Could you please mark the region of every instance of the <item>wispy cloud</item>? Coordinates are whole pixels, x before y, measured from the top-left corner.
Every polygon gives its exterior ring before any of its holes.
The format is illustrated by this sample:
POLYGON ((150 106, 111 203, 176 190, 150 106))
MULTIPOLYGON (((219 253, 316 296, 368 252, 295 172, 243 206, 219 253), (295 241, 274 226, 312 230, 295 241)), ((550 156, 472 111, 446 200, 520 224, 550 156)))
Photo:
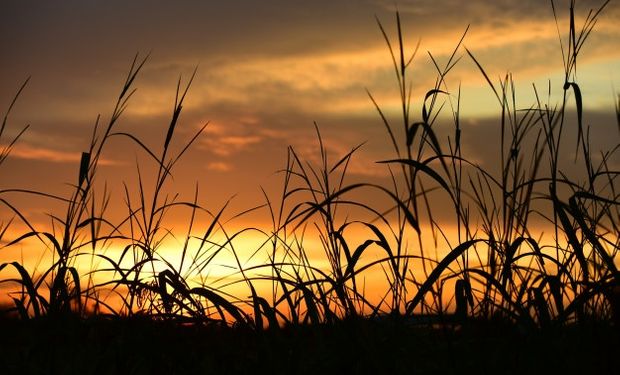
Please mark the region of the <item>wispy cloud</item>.
POLYGON ((231 164, 219 161, 217 162, 212 162, 208 163, 206 167, 208 170, 220 172, 228 172, 232 170, 233 168, 231 164))
POLYGON ((67 152, 46 148, 36 147, 25 144, 20 144, 13 149, 10 155, 12 157, 23 159, 45 161, 58 163, 79 162, 81 154, 76 152, 67 152))
POLYGON ((221 123, 215 123, 211 124, 209 130, 202 139, 199 147, 208 152, 220 157, 230 157, 230 156, 262 142, 266 138, 260 127, 249 126, 241 120, 241 122, 221 123))
MULTIPOLYGON (((79 163, 81 156, 81 152, 72 152, 53 149, 30 145, 26 143, 18 143, 12 150, 9 156, 11 158, 15 158, 29 160, 33 160, 56 163, 79 163)), ((119 163, 109 159, 102 158, 98 161, 100 165, 117 165, 119 163)), ((1 149, 4 146, 0 146, 1 149)))

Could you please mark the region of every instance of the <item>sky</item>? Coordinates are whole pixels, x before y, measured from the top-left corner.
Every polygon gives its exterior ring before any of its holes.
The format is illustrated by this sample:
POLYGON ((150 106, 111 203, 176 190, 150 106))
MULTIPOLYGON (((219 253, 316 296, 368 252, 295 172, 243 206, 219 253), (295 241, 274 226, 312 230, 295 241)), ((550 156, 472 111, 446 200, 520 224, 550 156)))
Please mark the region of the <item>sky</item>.
MULTIPOLYGON (((30 189, 68 196, 77 177, 81 152, 87 150, 96 118, 108 119, 135 54, 150 57, 133 85, 137 89, 118 125, 118 131, 129 132, 157 151, 161 148, 172 113, 178 78, 185 84, 196 67, 197 71, 184 106, 173 147, 177 150, 206 122, 206 131, 178 164, 170 189, 191 200, 198 184, 201 204, 215 211, 234 195, 232 214, 264 202, 262 186, 276 201, 283 182, 279 171, 286 166, 287 146, 293 146, 306 161, 319 162, 315 122, 333 159, 363 143, 348 172, 351 180, 390 181, 385 167, 374 162, 395 157, 381 120, 368 96, 367 89, 391 119, 398 120, 398 91, 388 50, 376 21, 380 20, 390 37, 395 38, 395 9, 401 12, 405 42, 411 52, 420 43, 411 74, 413 93, 412 113, 419 117, 423 95, 433 87, 436 76, 430 55, 443 65, 469 25, 463 44, 477 57, 495 83, 509 71, 514 75, 520 107, 533 105, 533 83, 545 93, 549 81, 556 95, 561 93, 563 75, 560 42, 550 3, 538 0, 508 1, 407 0, 227 1, 160 1, 78 0, 56 1, 6 0, 0 6, 0 110, 7 108, 23 81, 31 77, 10 115, 2 144, 25 125, 30 126, 0 170, 0 189, 30 189)), ((610 2, 582 52, 577 78, 585 98, 586 120, 592 127, 592 139, 605 150, 618 144, 614 107, 615 92, 620 91, 620 1, 610 2)), ((448 103, 454 101, 460 84, 464 147, 472 160, 489 165, 495 161, 498 106, 476 66, 461 47, 456 53, 463 58, 447 78, 448 103)), ((121 194, 123 182, 135 188, 137 179, 136 160, 145 171, 149 168, 140 149, 125 139, 112 140, 105 152, 101 173, 113 194, 121 194)), ((58 208, 46 200, 9 192, 3 195, 33 220, 47 221, 41 214, 58 208)), ((556 1, 562 38, 567 30, 568 1, 556 1)), ((578 1, 577 14, 583 16, 601 1, 578 1)), ((438 122, 450 123, 449 105, 438 122)), ((4 205, 0 210, 3 220, 12 215, 4 205)))

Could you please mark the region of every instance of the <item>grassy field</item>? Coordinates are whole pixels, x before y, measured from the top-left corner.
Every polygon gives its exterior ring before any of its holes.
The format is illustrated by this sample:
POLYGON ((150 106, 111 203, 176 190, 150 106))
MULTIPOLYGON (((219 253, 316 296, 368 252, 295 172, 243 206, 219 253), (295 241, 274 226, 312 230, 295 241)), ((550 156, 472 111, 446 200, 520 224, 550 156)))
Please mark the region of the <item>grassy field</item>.
MULTIPOLYGON (((0 224, 0 237, 6 249, 33 240, 50 250, 51 263, 27 270, 19 260, 0 264, 1 285, 10 290, 3 324, 2 366, 16 373, 184 373, 197 369, 204 372, 335 373, 424 373, 474 371, 481 373, 612 373, 620 336, 620 274, 616 266, 620 246, 617 147, 593 156, 581 89, 575 80, 578 55, 606 4, 579 19, 571 6, 566 38, 559 32, 565 71, 560 103, 545 102, 549 89, 535 90, 537 100, 531 107, 518 109, 511 75, 497 82, 487 75, 482 63, 458 41, 450 58, 441 65, 431 56, 437 70, 437 81, 420 103, 421 118, 413 118, 409 75, 414 54, 404 45, 400 17, 396 14, 397 34, 392 38, 379 23, 391 56, 402 105, 401 118, 396 124, 369 92, 394 157, 380 162, 388 169, 393 183, 386 186, 369 183, 346 183, 347 168, 359 148, 330 161, 317 125, 320 165, 308 164, 291 146, 283 172, 282 194, 256 204, 270 216, 273 229, 246 228, 230 233, 223 219, 225 208, 211 213, 200 204, 199 195, 185 201, 170 192, 175 165, 203 133, 204 126, 178 150, 170 147, 193 76, 185 86, 179 81, 174 109, 160 150, 150 148, 134 135, 116 129, 134 91, 133 85, 147 59, 135 57, 108 122, 97 122, 89 148, 83 152, 72 194, 66 197, 25 189, 20 194, 41 196, 66 206, 64 214, 51 213, 53 228, 37 228, 7 197, 8 190, 0 191, 0 202, 14 218, 0 224), (461 58, 473 60, 498 102, 499 153, 497 173, 469 160, 461 146, 460 92, 446 92, 446 78, 461 58), (97 178, 98 165, 111 138, 128 138, 150 161, 156 173, 136 175, 137 183, 125 182, 125 195, 116 201, 97 178), (161 254, 162 241, 172 232, 165 219, 182 209, 189 212, 187 232, 176 263, 161 254), (224 252, 236 260, 235 280, 214 284, 201 277, 224 252), (436 199, 450 202, 457 243, 450 241, 445 223, 434 209, 436 199), (380 269, 386 287, 377 298, 366 295, 365 275, 380 269), (303 240, 313 230, 326 256, 319 267, 307 253, 303 240), (237 249, 234 240, 250 230, 265 239, 256 249, 237 249), (446 139, 437 132, 440 111, 450 111, 453 121, 446 139), (113 220, 106 210, 115 203, 128 213, 122 220, 113 220), (571 170, 561 169, 561 154, 576 152, 571 170), (380 195, 390 204, 380 207, 359 197, 380 195), (552 233, 542 242, 535 222, 543 221, 552 233), (99 266, 85 270, 76 264, 83 257, 99 266), (262 260, 254 266, 242 266, 248 254, 262 260), (8 239, 15 223, 29 229, 8 239), (350 234, 352 227, 364 229, 367 239, 350 234), (569 132, 576 133, 577 144, 565 141, 569 132), (428 237, 444 243, 429 247, 428 237), (105 251, 113 245, 123 250, 117 253, 105 251), (195 219, 202 214, 211 218, 205 223, 195 219), (360 213, 361 219, 349 217, 350 212, 360 213), (232 288, 243 288, 243 293, 228 292, 232 288), (437 247, 449 249, 438 257, 437 247)), ((26 128, 6 140, 12 102, 0 129, 0 164, 4 162, 26 128)), ((620 128, 620 99, 616 111, 620 128)))
POLYGON ((2 322, 3 339, 0 363, 4 373, 35 374, 127 374, 244 373, 307 374, 323 373, 372 374, 376 373, 409 374, 477 373, 482 374, 547 374, 551 373, 574 374, 592 373, 607 374, 616 373, 618 333, 605 324, 594 324, 566 327, 561 329, 523 333, 506 323, 473 322, 458 330, 413 326, 397 320, 346 320, 333 324, 305 326, 298 325, 267 331, 215 326, 184 326, 168 321, 154 321, 149 318, 139 318, 112 320, 94 317, 89 319, 63 319, 2 322))

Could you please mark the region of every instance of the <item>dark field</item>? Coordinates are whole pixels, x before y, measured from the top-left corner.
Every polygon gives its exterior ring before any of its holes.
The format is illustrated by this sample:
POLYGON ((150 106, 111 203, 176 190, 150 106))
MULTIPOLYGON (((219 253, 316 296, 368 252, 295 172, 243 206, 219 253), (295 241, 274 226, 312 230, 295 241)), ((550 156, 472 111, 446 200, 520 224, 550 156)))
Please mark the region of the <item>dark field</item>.
POLYGON ((448 324, 441 328, 409 324, 396 319, 341 321, 332 325, 293 326, 262 332, 240 328, 183 326, 172 322, 154 321, 150 318, 114 319, 97 317, 89 319, 44 319, 29 321, 2 321, 3 338, 0 363, 4 374, 237 374, 318 374, 441 374, 464 373, 489 374, 617 374, 620 336, 616 327, 596 322, 586 325, 520 333, 513 325, 494 322, 470 322, 458 327, 448 324))

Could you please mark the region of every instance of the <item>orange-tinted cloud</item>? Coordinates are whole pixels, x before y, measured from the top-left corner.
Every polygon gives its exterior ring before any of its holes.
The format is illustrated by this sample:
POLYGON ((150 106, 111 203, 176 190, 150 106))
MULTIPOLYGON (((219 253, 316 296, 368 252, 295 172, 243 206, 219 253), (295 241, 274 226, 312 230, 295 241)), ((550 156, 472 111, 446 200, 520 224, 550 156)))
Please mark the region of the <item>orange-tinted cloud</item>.
MULTIPOLYGON (((56 163, 79 163, 81 156, 81 152, 70 152, 37 146, 30 145, 26 143, 20 142, 11 150, 10 157, 13 158, 42 161, 56 163)), ((99 160, 99 165, 114 165, 119 163, 105 158, 104 158, 99 160)))
POLYGON ((233 169, 231 165, 227 163, 223 162, 211 162, 207 164, 207 169, 212 171, 223 172, 228 172, 232 170, 233 169))

